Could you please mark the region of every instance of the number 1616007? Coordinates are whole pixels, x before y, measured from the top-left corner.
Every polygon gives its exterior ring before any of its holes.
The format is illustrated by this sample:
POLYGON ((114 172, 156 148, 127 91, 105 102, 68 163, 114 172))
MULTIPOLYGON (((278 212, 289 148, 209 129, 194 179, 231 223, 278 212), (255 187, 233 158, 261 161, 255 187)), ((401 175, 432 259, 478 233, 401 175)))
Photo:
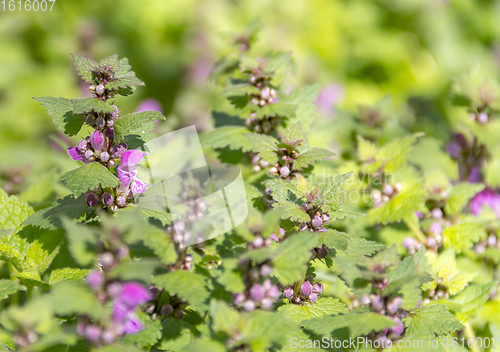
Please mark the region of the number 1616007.
POLYGON ((56 1, 57 0, 2 0, 0 3, 0 8, 4 11, 11 11, 9 12, 20 11, 51 11, 56 1))

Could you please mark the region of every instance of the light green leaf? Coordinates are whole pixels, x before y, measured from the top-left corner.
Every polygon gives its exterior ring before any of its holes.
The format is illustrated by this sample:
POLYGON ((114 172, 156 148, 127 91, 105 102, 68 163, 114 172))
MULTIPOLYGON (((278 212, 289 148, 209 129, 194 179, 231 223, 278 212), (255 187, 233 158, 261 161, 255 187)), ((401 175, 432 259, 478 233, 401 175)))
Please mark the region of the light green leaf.
POLYGON ((426 333, 433 334, 437 336, 441 336, 446 335, 456 330, 461 330, 465 327, 448 311, 444 305, 434 304, 436 305, 429 305, 412 312, 411 316, 403 320, 406 327, 406 333, 410 335, 420 333, 426 333))
POLYGON ((88 163, 78 168, 65 173, 60 177, 62 181, 66 183, 76 196, 78 196, 86 192, 90 189, 94 189, 100 186, 104 188, 109 187, 116 187, 121 183, 116 176, 115 176, 107 169, 99 163, 88 163))
POLYGON ((202 146, 208 146, 215 149, 220 148, 228 147, 232 150, 237 150, 241 149, 244 153, 245 152, 252 150, 252 144, 248 140, 243 134, 249 132, 248 128, 244 126, 225 126, 218 128, 212 132, 202 140, 202 146))
POLYGON ((61 281, 78 281, 84 278, 88 274, 90 270, 83 269, 69 268, 64 268, 62 269, 57 269, 52 271, 49 280, 49 284, 53 285, 61 281))
POLYGON ((93 73, 99 70, 99 64, 96 62, 88 58, 74 54, 71 55, 73 59, 74 65, 80 77, 88 83, 93 83, 94 76, 93 73))
POLYGON ((115 108, 111 105, 97 98, 77 98, 75 99, 71 99, 71 103, 73 107, 73 114, 81 115, 88 114, 92 112, 101 113, 105 113, 110 114, 114 112, 115 108))
POLYGON ((49 298, 53 309, 58 315, 70 315, 77 314, 86 315, 92 318, 99 319, 105 317, 106 311, 97 298, 84 286, 79 286, 71 282, 65 281, 55 284, 52 288, 49 298))
POLYGON ((230 85, 226 86, 221 92, 220 94, 227 96, 237 96, 254 95, 258 95, 260 94, 260 90, 254 86, 253 85, 244 83, 245 84, 240 84, 230 85))
POLYGON ((278 308, 278 311, 284 314, 289 319, 297 323, 301 323, 303 320, 315 318, 327 315, 349 314, 349 312, 345 304, 344 304, 337 299, 330 297, 321 297, 315 303, 298 304, 286 304, 278 308))
POLYGON ((253 146, 252 150, 259 153, 262 159, 268 162, 272 165, 276 164, 278 160, 275 152, 279 149, 277 149, 278 140, 270 136, 258 134, 259 133, 246 133, 242 135, 244 135, 253 146))
POLYGON ((449 215, 454 215, 462 210, 468 203, 471 198, 476 194, 482 191, 486 187, 482 184, 461 183, 454 186, 450 193, 449 197, 445 205, 444 211, 449 215))
POLYGON ((300 154, 296 160, 293 165, 293 170, 300 170, 316 162, 325 159, 335 154, 326 149, 322 148, 313 147, 305 152, 300 154))
POLYGON ((443 241, 447 248, 449 247, 453 248, 458 253, 465 249, 471 248, 473 244, 477 242, 481 239, 485 239, 487 235, 485 228, 481 224, 475 223, 464 223, 449 227, 443 231, 443 241))
POLYGON ((155 127, 154 120, 165 120, 165 117, 159 111, 144 111, 142 112, 134 113, 122 116, 115 124, 114 130, 115 132, 115 140, 126 143, 129 149, 138 149, 148 142, 156 138, 156 134, 152 132, 155 127))
POLYGON ((262 119, 265 117, 273 117, 277 116, 287 118, 292 118, 296 116, 297 107, 295 104, 279 102, 271 103, 266 105, 257 111, 256 115, 253 117, 256 119, 262 119))
POLYGON ((60 97, 59 98, 53 97, 34 97, 33 99, 39 102, 46 109, 48 114, 53 117, 52 121, 60 131, 70 136, 78 134, 84 122, 84 119, 82 115, 73 114, 73 106, 70 100, 60 97))
POLYGON ((66 230, 68 241, 68 247, 75 261, 82 266, 86 266, 94 262, 96 254, 95 250, 97 242, 97 236, 86 226, 77 224, 70 220, 63 217, 62 221, 66 230))
POLYGON ((64 238, 64 231, 60 230, 55 231, 46 231, 30 245, 26 255, 26 266, 40 275, 48 268, 59 251, 59 249, 63 242, 64 238))
POLYGON ((25 287, 22 285, 10 280, 0 280, 0 300, 2 300, 15 293, 20 290, 25 290, 25 287))
POLYGON ((0 229, 7 230, 12 229, 16 230, 20 228, 23 221, 27 219, 33 213, 33 209, 26 203, 21 201, 14 196, 9 197, 7 193, 2 189, 0 189, 0 229))

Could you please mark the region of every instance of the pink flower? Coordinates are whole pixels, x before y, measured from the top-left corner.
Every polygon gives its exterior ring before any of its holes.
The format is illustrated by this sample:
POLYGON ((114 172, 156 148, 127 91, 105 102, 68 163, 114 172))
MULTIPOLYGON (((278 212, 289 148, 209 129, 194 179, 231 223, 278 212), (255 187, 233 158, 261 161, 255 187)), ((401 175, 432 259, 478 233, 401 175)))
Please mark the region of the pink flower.
POLYGON ((333 105, 340 101, 342 98, 343 92, 343 88, 340 84, 336 83, 332 83, 323 88, 320 92, 315 102, 316 105, 320 111, 324 114, 330 114, 334 113, 333 105))
POLYGON ((145 189, 149 185, 141 181, 137 177, 137 169, 135 165, 141 161, 144 157, 145 153, 135 150, 126 150, 121 156, 121 160, 120 165, 117 170, 119 179, 122 184, 120 188, 120 192, 126 192, 130 185, 133 193, 143 193, 145 189))
POLYGON ((470 204, 470 209, 473 215, 478 216, 482 212, 483 206, 487 205, 488 206, 495 211, 498 216, 500 216, 500 194, 497 192, 489 188, 487 188, 482 191, 478 193, 471 199, 470 204))
POLYGON ((143 100, 136 109, 136 112, 150 111, 154 111, 163 112, 162 106, 161 105, 159 101, 153 98, 149 98, 144 100, 143 100))

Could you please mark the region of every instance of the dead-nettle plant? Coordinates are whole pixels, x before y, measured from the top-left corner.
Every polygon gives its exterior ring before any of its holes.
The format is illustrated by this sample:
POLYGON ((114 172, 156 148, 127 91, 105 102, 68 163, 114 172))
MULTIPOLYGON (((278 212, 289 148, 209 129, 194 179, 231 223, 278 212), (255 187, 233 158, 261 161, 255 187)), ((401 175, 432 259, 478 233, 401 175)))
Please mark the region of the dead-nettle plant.
MULTIPOLYGON (((138 178, 138 170, 144 162, 144 145, 155 138, 155 121, 165 119, 158 111, 125 114, 114 101, 116 95, 127 96, 143 84, 131 70, 128 60, 112 56, 99 62, 73 55, 76 68, 92 97, 75 99, 36 97, 65 135, 81 137, 67 152, 80 165, 60 177, 71 193, 49 206, 36 208, 0 190, 0 259, 9 264, 11 280, 0 280, 0 297, 3 307, 0 317, 0 342, 9 350, 36 351, 150 351, 260 351, 289 349, 291 336, 303 341, 325 337, 339 340, 363 337, 384 347, 403 339, 432 339, 456 335, 465 330, 466 312, 458 308, 466 305, 467 294, 478 296, 475 307, 481 306, 494 285, 476 287, 457 297, 473 278, 458 271, 455 255, 473 244, 441 233, 443 227, 462 226, 456 216, 474 193, 483 190, 480 186, 463 186, 429 181, 424 184, 421 175, 407 161, 409 151, 422 135, 416 133, 382 145, 359 135, 356 142, 357 156, 336 168, 329 164, 334 154, 307 139, 315 116, 315 100, 321 86, 313 85, 290 90, 284 86, 292 61, 290 53, 274 53, 265 57, 229 56, 214 68, 213 81, 224 82, 221 92, 229 101, 213 115, 225 117, 215 130, 202 137, 204 147, 213 149, 223 162, 237 163, 245 180, 249 211, 246 221, 229 232, 196 245, 185 247, 178 228, 187 228, 186 222, 157 207, 137 206, 136 197, 154 197, 159 188, 138 178), (369 239, 368 227, 382 231, 398 220, 405 223, 413 236, 390 248, 369 239), (349 196, 360 192, 371 196, 360 200, 349 196), (314 171, 319 162, 327 171, 314 171), (452 198, 461 186, 460 196, 452 198)), ((209 206, 201 197, 188 213, 197 218, 209 206)), ((478 124, 489 123, 483 115, 490 110, 481 107, 474 116, 478 124)), ((476 246, 496 246, 492 238, 480 235, 476 246)), ((238 41, 247 51, 252 35, 238 41)), ((466 225, 462 231, 473 231, 475 224, 466 225)), ((185 197, 196 202, 195 192, 185 197)))

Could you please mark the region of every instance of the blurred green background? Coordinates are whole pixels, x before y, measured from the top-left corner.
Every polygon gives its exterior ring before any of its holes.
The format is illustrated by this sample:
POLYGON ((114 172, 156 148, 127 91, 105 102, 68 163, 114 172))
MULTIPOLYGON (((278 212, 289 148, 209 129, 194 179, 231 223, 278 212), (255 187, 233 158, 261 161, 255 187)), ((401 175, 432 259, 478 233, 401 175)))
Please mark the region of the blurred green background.
MULTIPOLYGON (((167 120, 166 124, 170 129, 195 123, 200 130, 211 129, 211 107, 221 99, 217 94, 219 88, 209 82, 208 76, 214 62, 235 50, 234 39, 253 20, 258 18, 263 26, 252 52, 257 54, 275 50, 293 51, 297 70, 286 84, 297 86, 318 81, 327 86, 334 85, 328 94, 339 108, 356 111, 359 106, 370 106, 390 95, 395 110, 406 111, 402 115, 409 130, 422 130, 446 139, 446 128, 453 113, 447 102, 451 79, 480 63, 495 77, 500 60, 500 1, 444 0, 288 0, 281 1, 237 0, 107 0, 93 1, 57 0, 51 12, 4 11, 0 6, 0 184, 12 194, 56 166, 56 175, 77 165, 66 156, 64 147, 73 145, 78 138, 71 141, 56 131, 48 114, 31 97, 36 96, 63 96, 67 98, 80 97, 85 91, 73 68, 69 53, 85 55, 97 60, 114 53, 128 57, 139 78, 147 83, 131 97, 117 98, 116 102, 123 113, 133 112, 146 99, 153 98, 159 101, 167 120)), ((326 112, 327 119, 336 119, 335 114, 326 112)))

